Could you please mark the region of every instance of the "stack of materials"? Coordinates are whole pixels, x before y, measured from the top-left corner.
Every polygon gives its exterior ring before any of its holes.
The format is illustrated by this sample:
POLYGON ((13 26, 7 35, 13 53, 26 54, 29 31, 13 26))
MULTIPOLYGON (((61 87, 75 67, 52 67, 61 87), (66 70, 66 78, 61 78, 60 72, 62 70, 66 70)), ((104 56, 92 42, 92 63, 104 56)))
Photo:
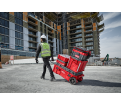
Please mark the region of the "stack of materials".
POLYGON ((72 52, 71 56, 62 54, 59 54, 55 65, 54 64, 53 72, 56 72, 54 73, 58 74, 64 78, 72 84, 76 84, 79 80, 79 82, 82 81, 84 76, 83 72, 88 61, 87 60, 91 55, 91 51, 87 50, 84 48, 74 47, 72 51, 72 52))

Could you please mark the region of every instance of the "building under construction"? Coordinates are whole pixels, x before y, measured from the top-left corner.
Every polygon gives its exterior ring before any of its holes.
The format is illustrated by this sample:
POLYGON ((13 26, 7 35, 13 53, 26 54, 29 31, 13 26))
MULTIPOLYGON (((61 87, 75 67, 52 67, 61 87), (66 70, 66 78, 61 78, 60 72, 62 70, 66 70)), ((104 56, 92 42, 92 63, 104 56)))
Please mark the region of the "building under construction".
POLYGON ((104 24, 99 24, 103 19, 103 17, 101 14, 100 17, 98 12, 0 12, 0 43, 2 58, 3 63, 9 60, 9 56, 12 55, 16 56, 16 59, 28 58, 35 57, 35 53, 39 44, 41 43, 40 38, 40 36, 44 34, 45 35, 47 36, 47 41, 53 48, 53 54, 56 55, 64 53, 64 54, 68 54, 70 55, 72 50, 74 46, 82 47, 86 48, 91 51, 92 56, 100 56, 100 42, 99 38, 100 32, 104 31, 104 24))

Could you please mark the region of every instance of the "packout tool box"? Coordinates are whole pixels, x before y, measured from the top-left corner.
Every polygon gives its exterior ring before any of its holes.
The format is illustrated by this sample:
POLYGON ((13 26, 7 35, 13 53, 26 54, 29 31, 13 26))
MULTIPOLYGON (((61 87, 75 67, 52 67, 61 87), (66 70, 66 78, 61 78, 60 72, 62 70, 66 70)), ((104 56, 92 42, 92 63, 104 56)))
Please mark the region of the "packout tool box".
POLYGON ((66 66, 70 57, 71 56, 60 54, 59 53, 56 61, 56 62, 62 64, 60 65, 66 66))
POLYGON ((72 51, 72 52, 71 56, 62 54, 59 54, 57 58, 56 62, 53 68, 53 72, 60 75, 61 76, 72 84, 77 84, 75 83, 80 82, 82 81, 84 76, 83 72, 85 69, 85 67, 88 61, 86 60, 90 58, 91 53, 90 51, 85 49, 86 48, 82 48, 74 47, 72 51))

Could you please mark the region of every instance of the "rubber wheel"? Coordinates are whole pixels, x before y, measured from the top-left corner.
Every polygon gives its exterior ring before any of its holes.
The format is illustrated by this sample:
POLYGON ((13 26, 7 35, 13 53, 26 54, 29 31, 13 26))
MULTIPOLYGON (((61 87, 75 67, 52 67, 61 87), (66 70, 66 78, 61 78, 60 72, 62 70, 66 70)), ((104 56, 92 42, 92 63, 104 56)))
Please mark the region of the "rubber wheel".
POLYGON ((80 81, 79 79, 78 82, 82 82, 83 78, 82 76, 80 81))
POLYGON ((76 84, 76 79, 73 77, 72 76, 69 80, 70 83, 74 85, 76 84))

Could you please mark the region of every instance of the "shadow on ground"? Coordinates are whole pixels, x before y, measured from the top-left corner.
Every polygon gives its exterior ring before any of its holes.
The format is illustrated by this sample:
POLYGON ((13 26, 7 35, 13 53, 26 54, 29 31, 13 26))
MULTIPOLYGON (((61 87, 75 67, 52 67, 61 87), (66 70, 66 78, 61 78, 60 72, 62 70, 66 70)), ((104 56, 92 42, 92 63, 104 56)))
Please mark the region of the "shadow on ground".
POLYGON ((96 80, 85 79, 81 82, 79 82, 75 85, 84 85, 91 86, 89 85, 93 86, 97 86, 110 87, 121 87, 121 83, 109 82, 107 82, 96 80))

